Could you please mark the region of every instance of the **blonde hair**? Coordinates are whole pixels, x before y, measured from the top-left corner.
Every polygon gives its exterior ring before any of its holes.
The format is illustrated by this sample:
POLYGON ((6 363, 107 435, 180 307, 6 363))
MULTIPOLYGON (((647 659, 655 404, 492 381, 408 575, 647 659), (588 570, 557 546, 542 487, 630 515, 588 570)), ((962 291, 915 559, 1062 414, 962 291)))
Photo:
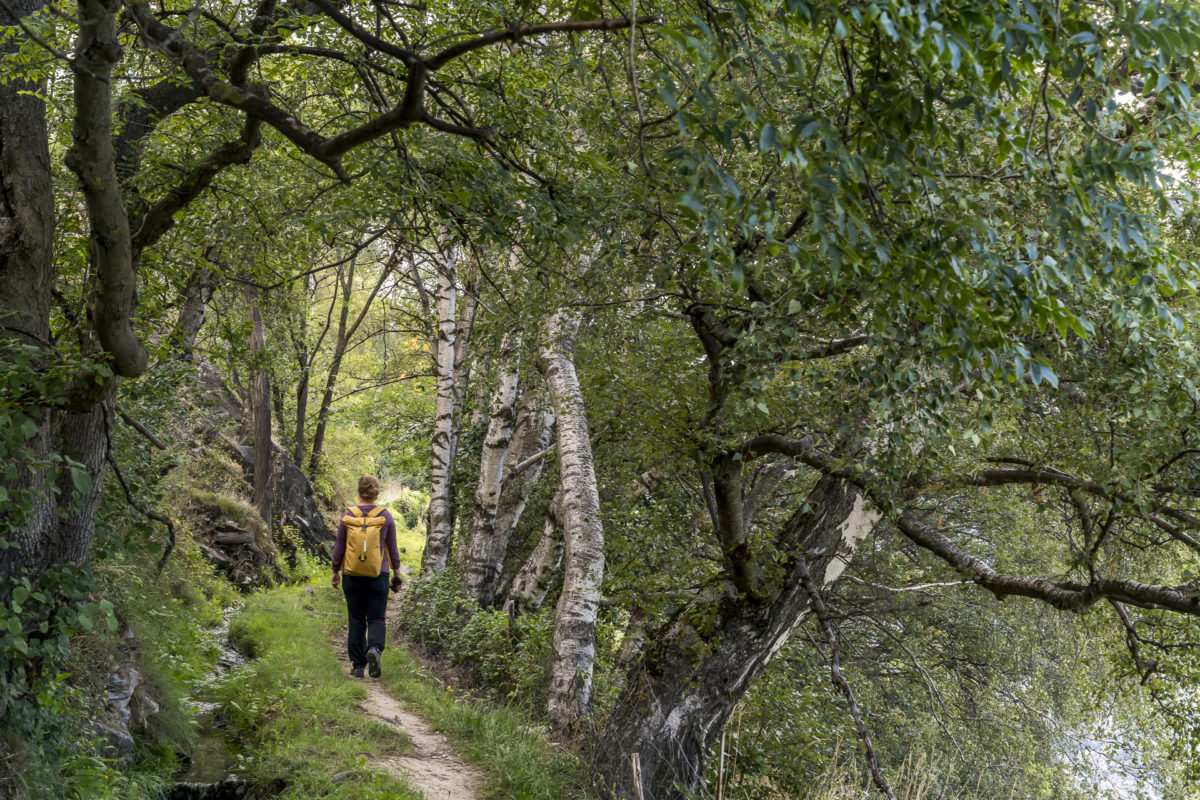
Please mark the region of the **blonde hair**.
POLYGON ((373 501, 378 497, 380 487, 378 479, 373 476, 367 475, 359 477, 357 489, 359 497, 366 501, 373 501))

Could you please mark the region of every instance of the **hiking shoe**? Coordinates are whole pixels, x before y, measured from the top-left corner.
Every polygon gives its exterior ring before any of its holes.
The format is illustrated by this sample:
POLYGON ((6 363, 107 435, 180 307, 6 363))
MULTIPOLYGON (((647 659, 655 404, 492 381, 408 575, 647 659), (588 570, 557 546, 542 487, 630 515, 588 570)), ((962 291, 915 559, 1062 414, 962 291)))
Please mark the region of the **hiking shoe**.
POLYGON ((364 678, 364 666, 358 665, 353 666, 350 673, 352 677, 357 678, 364 678))
POLYGON ((379 678, 381 674, 380 657, 380 652, 377 648, 372 648, 367 651, 368 669, 368 674, 373 678, 379 678))

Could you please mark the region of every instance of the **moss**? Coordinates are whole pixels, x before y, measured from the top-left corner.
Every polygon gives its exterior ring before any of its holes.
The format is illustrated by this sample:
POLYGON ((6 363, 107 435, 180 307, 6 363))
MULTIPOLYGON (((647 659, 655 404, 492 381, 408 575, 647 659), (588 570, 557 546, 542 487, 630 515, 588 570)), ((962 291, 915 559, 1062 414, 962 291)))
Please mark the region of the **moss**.
POLYGON ((211 522, 230 520, 260 536, 269 529, 253 505, 243 498, 221 492, 208 491, 190 487, 186 489, 187 497, 183 509, 200 515, 211 522))

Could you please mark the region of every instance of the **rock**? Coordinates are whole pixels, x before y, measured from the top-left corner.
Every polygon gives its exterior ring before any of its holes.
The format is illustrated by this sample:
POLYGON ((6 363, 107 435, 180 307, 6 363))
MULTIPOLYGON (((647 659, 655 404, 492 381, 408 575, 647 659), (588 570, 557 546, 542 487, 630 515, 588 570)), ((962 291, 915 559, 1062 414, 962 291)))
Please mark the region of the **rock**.
POLYGON ((107 758, 115 759, 124 766, 128 764, 135 746, 135 742, 127 727, 127 721, 118 719, 114 721, 103 721, 95 724, 95 729, 99 738, 104 740, 102 747, 102 755, 107 758))
POLYGON ((149 718, 160 711, 160 705, 153 699, 142 684, 135 692, 129 705, 130 715, 130 729, 140 735, 145 735, 149 733, 149 718))
POLYGON ((230 562, 230 558, 218 549, 200 543, 199 548, 203 556, 209 561, 219 567, 227 566, 230 562))
POLYGON ((247 796, 248 786, 244 780, 235 776, 231 776, 225 780, 214 783, 207 783, 185 782, 175 784, 167 794, 168 800, 241 800, 247 796))
POLYGON ((132 662, 124 662, 105 677, 105 696, 106 706, 95 726, 98 734, 104 741, 102 748, 106 757, 113 758, 125 763, 131 757, 135 743, 130 731, 131 714, 130 703, 140 682, 140 674, 132 662))
POLYGON ((302 594, 309 596, 315 596, 316 593, 314 587, 310 586, 306 586, 302 591, 302 594))
POLYGON ((354 775, 354 771, 341 771, 333 775, 330 782, 339 783, 346 781, 354 775))
POLYGON ((129 701, 140 681, 140 674, 132 663, 123 663, 107 676, 105 682, 106 702, 110 710, 124 710, 128 705, 129 701))
MULTIPOLYGON (((304 547, 315 555, 325 558, 329 556, 328 543, 332 541, 333 536, 324 513, 316 502, 312 485, 299 467, 288 456, 278 444, 274 444, 273 459, 278 478, 275 500, 282 516, 282 524, 295 529, 304 547)), ((231 454, 246 473, 247 481, 252 483, 254 464, 253 448, 241 444, 231 447, 231 454)))

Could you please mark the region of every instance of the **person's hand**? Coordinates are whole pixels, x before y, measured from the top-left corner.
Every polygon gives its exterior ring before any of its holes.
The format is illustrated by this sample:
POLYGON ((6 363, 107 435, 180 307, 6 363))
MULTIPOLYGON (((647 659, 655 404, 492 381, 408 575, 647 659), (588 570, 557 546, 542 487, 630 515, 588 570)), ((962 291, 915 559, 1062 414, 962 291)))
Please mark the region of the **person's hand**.
POLYGON ((331 586, 335 588, 339 587, 340 577, 340 573, 334 570, 331 575, 331 586))
POLYGON ((390 581, 390 588, 392 593, 398 593, 403 584, 401 577, 397 574, 394 574, 390 581))

